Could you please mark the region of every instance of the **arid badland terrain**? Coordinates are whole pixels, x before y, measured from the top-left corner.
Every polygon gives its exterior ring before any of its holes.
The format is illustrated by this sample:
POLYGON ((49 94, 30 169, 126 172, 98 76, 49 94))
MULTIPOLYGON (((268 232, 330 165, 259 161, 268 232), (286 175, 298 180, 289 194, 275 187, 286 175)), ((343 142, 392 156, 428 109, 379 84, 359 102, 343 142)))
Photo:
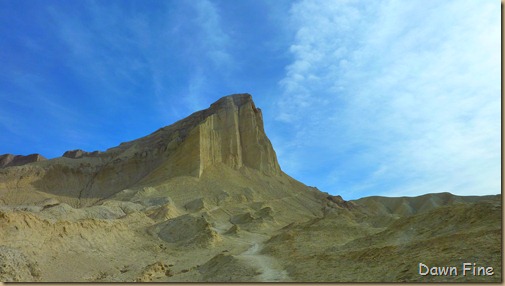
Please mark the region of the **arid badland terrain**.
POLYGON ((97 282, 141 281, 230 282, 276 281, 285 282, 399 282, 403 281, 498 282, 502 280, 502 225, 501 196, 460 196, 428 190, 424 196, 395 198, 369 197, 347 202, 339 196, 331 196, 292 178, 280 169, 274 150, 264 131, 261 110, 255 107, 250 94, 238 94, 221 98, 208 108, 144 137, 101 152, 68 151, 58 158, 47 160, 39 155, 22 156, 0 155, 0 281, 97 282), (470 270, 463 276, 462 263, 492 268, 492 275, 474 275, 470 270), (457 267, 458 275, 440 275, 437 269, 447 266, 457 267), (429 267, 429 274, 421 275, 426 269, 418 267, 420 262, 429 267))

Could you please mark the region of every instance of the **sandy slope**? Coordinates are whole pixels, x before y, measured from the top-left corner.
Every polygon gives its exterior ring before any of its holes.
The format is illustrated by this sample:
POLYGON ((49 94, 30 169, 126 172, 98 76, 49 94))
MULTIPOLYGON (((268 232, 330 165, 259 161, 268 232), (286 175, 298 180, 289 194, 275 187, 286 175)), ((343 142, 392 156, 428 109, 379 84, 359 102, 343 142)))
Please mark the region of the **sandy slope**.
POLYGON ((288 282, 292 281, 289 277, 287 273, 276 259, 270 256, 260 253, 263 246, 259 243, 254 243, 250 248, 238 256, 241 259, 245 260, 249 264, 259 269, 260 273, 256 279, 256 281, 261 282, 288 282))
POLYGON ((493 201, 485 201, 474 203, 462 203, 439 207, 416 215, 402 217, 383 227, 373 227, 377 218, 371 217, 355 217, 354 223, 342 223, 343 218, 350 215, 344 211, 330 212, 325 218, 307 223, 297 224, 283 230, 265 243, 265 252, 277 258, 284 265, 293 281, 390 282, 421 282, 425 281, 440 282, 460 282, 464 281, 485 282, 501 282, 502 253, 501 248, 501 197, 493 201), (460 268, 463 262, 468 262, 491 266, 495 269, 493 276, 421 276, 418 272, 419 262, 436 266, 456 266, 460 268), (334 239, 322 239, 331 235, 334 239), (335 221, 340 218, 340 222, 335 221))
POLYGON ((154 187, 142 187, 122 192, 93 206, 82 208, 76 208, 56 200, 25 206, 5 206, 1 208, 0 225, 4 231, 0 234, 0 244, 15 248, 36 262, 42 275, 31 277, 11 277, 4 280, 37 281, 180 281, 186 282, 203 281, 231 281, 286 280, 282 268, 272 257, 248 249, 265 241, 271 232, 293 221, 306 220, 318 213, 322 207, 318 198, 300 184, 287 177, 267 177, 260 179, 262 175, 251 170, 241 173, 224 167, 219 170, 210 169, 199 179, 189 178, 176 178, 154 187), (219 172, 222 181, 214 181, 213 171, 219 172), (230 267, 236 270, 230 275, 230 267))
MULTIPOLYGON (((4 281, 126 282, 130 281, 187 282, 213 282, 362 281, 499 281, 501 277, 501 204, 499 200, 441 206, 420 214, 394 219, 387 224, 377 225, 378 216, 370 216, 359 209, 330 208, 326 210, 324 216, 310 218, 308 213, 305 218, 294 216, 295 220, 291 221, 277 210, 287 211, 271 201, 267 204, 275 210, 269 212, 259 194, 253 194, 254 200, 238 206, 235 200, 220 202, 206 198, 200 210, 179 208, 177 201, 160 198, 154 190, 137 203, 124 201, 108 201, 99 206, 76 209, 63 203, 52 202, 49 207, 21 206, 0 208, 0 243, 2 266, 0 276, 4 281), (415 273, 417 262, 445 265, 457 264, 466 259, 493 266, 496 270, 493 277, 421 277, 415 273)), ((294 205, 299 196, 293 196, 292 201, 286 197, 280 201, 294 205)))

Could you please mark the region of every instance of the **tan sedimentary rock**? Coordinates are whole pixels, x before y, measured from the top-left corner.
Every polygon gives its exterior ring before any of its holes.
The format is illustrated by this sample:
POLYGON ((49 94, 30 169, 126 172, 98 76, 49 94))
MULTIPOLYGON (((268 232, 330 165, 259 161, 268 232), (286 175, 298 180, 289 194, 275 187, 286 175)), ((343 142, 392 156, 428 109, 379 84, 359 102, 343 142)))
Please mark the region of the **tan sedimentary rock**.
POLYGON ((255 107, 250 95, 246 94, 242 94, 229 97, 225 97, 210 106, 210 110, 216 111, 206 118, 204 122, 200 125, 200 161, 199 174, 208 166, 217 162, 221 162, 234 168, 238 168, 245 166, 271 174, 278 174, 280 170, 275 153, 269 141, 264 132, 262 115, 261 110, 255 107))
POLYGON ((39 280, 40 272, 37 263, 33 261, 29 258, 20 250, 2 245, 0 245, 0 281, 5 282, 35 282, 39 280))
POLYGON ((160 278, 164 276, 173 276, 170 272, 169 267, 168 265, 159 261, 158 261, 154 263, 146 266, 142 271, 141 275, 136 279, 136 282, 150 282, 160 278))
POLYGON ((215 231, 211 229, 211 226, 205 218, 192 216, 193 215, 186 214, 173 219, 171 219, 155 225, 148 230, 154 234, 155 234, 163 240, 170 243, 177 243, 182 246, 192 246, 196 245, 201 246, 206 246, 213 245, 221 241, 221 237, 215 231))
MULTIPOLYGON (((261 110, 256 108, 250 94, 237 94, 221 98, 207 109, 194 113, 188 117, 140 139, 127 142, 103 152, 87 152, 80 150, 67 151, 62 157, 40 162, 42 157, 27 156, 32 160, 40 163, 0 170, 0 199, 7 203, 19 203, 19 196, 27 192, 39 191, 67 197, 67 202, 75 206, 88 205, 138 183, 181 176, 200 177, 207 168, 216 164, 221 164, 237 170, 243 167, 251 168, 270 175, 279 175, 281 171, 274 151, 264 131, 261 110)), ((3 163, 6 167, 18 165, 13 163, 27 161, 4 156, 3 163)))

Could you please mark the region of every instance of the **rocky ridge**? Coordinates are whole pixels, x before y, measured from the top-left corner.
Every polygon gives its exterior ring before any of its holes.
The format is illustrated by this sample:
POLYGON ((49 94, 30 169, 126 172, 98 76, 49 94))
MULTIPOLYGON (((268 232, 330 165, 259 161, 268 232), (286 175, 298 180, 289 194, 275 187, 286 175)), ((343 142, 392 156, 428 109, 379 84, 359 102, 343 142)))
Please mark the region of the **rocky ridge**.
POLYGON ((44 160, 48 160, 46 158, 39 154, 22 155, 4 154, 5 155, 0 155, 0 168, 3 168, 15 166, 19 166, 35 162, 39 162, 44 160))

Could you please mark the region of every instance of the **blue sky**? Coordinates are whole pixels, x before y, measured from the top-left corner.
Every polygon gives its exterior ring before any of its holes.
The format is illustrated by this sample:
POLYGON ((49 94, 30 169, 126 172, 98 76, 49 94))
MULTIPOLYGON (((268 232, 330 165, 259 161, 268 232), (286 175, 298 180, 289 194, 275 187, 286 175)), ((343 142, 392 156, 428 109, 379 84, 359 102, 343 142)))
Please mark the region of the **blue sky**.
POLYGON ((194 1, 0 1, 0 153, 26 154, 39 153, 49 158, 57 157, 71 149, 103 150, 148 134, 204 108, 226 94, 249 92, 263 112, 266 131, 277 153, 281 168, 296 179, 329 193, 352 199, 370 195, 411 196, 435 192, 449 192, 461 195, 500 194, 501 132, 500 1, 429 0, 397 1, 220 1, 202 0, 194 1))

